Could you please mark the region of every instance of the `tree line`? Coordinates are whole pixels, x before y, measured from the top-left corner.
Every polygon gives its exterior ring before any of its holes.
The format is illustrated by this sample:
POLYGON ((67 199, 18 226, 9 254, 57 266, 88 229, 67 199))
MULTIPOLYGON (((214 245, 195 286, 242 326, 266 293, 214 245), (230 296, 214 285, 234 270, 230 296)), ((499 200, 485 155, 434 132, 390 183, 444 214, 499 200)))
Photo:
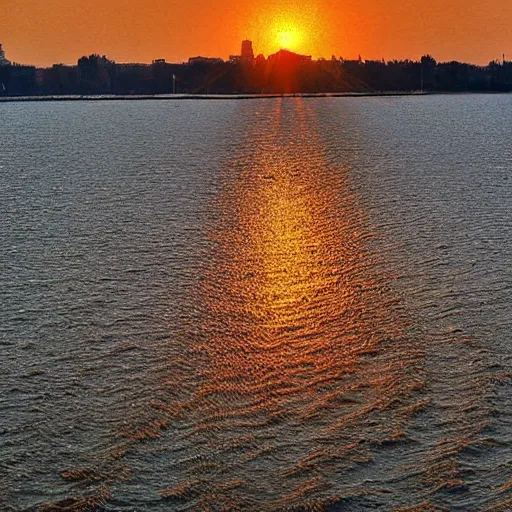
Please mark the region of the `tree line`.
POLYGON ((439 63, 429 55, 423 56, 419 61, 405 60, 384 61, 335 58, 314 60, 285 50, 266 59, 260 55, 251 63, 235 60, 205 59, 197 58, 183 64, 171 64, 161 60, 148 64, 120 64, 100 55, 85 56, 79 59, 76 66, 56 65, 49 68, 38 68, 31 66, 9 65, 0 67, 0 95, 93 95, 170 94, 174 92, 186 94, 251 94, 351 92, 430 91, 434 92, 493 91, 507 92, 512 91, 512 62, 491 62, 486 67, 453 61, 439 63))

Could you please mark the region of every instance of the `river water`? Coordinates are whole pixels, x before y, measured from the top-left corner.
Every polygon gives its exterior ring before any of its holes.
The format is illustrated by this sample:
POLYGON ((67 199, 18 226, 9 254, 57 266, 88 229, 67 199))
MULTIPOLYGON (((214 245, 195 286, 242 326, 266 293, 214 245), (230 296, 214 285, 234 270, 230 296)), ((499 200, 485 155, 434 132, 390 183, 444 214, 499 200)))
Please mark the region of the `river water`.
POLYGON ((512 97, 501 94, 385 98, 296 98, 212 101, 13 103, 0 105, 0 351, 0 506, 1 510, 74 511, 363 511, 512 510, 512 352, 512 143, 510 137, 512 97))

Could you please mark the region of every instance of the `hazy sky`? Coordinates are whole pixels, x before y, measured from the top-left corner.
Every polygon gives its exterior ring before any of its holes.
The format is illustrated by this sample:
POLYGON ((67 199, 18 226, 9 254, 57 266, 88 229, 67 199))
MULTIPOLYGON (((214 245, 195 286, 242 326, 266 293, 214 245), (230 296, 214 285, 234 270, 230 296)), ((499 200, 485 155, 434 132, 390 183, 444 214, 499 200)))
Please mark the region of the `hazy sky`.
POLYGON ((227 57, 240 52, 240 41, 245 38, 253 40, 255 52, 267 54, 277 51, 282 44, 284 31, 293 35, 284 38, 290 49, 315 56, 357 58, 358 54, 367 59, 417 58, 428 52, 438 60, 459 60, 485 64, 505 53, 512 59, 512 0, 313 0, 309 2, 283 0, 240 1, 226 0, 145 0, 140 2, 122 0, 2 0, 0 23, 0 40, 10 60, 29 64, 75 63, 80 56, 93 53, 105 54, 118 62, 150 62, 157 57, 179 62, 196 55, 227 57))

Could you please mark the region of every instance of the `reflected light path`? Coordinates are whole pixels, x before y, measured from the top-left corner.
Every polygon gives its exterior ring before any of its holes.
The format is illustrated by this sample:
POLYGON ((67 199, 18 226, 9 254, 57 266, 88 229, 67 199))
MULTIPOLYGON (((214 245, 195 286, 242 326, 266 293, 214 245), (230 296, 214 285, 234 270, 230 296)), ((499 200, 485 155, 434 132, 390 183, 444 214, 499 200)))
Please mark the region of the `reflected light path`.
POLYGON ((188 426, 184 451, 190 455, 180 459, 171 486, 162 494, 170 500, 184 501, 186 510, 270 510, 327 504, 345 493, 364 493, 368 490, 345 484, 339 473, 371 460, 371 445, 400 440, 403 424, 419 405, 410 396, 423 385, 416 371, 419 355, 412 347, 405 348, 407 323, 399 304, 373 269, 372 254, 366 249, 369 233, 365 230, 364 217, 350 191, 346 169, 329 166, 315 130, 315 121, 300 99, 289 105, 277 101, 246 137, 244 152, 225 168, 223 191, 214 206, 222 221, 210 232, 214 249, 198 300, 202 305, 202 342, 192 341, 187 359, 198 363, 194 380, 198 384, 191 400, 181 405, 188 426))
MULTIPOLYGON (((208 140, 204 152, 184 141, 177 175, 167 172, 167 155, 151 193, 168 182, 186 197, 171 208, 177 223, 163 226, 144 248, 160 272, 133 281, 132 272, 118 263, 125 293, 140 285, 143 292, 162 282, 160 299, 141 316, 144 292, 129 312, 135 326, 129 343, 114 339, 102 351, 88 347, 81 361, 90 372, 70 405, 82 408, 72 424, 83 426, 83 440, 95 426, 104 434, 81 451, 73 449, 60 474, 38 482, 42 495, 33 497, 38 512, 76 512, 137 510, 166 511, 364 511, 511 510, 507 416, 500 404, 506 404, 508 387, 497 389, 511 378, 492 346, 472 340, 472 323, 479 329, 493 318, 506 319, 507 308, 496 309, 507 288, 498 283, 492 263, 477 280, 473 266, 463 272, 450 261, 450 237, 457 236, 469 247, 473 230, 455 232, 450 225, 435 230, 435 216, 423 224, 424 202, 416 200, 418 185, 410 176, 423 176, 422 162, 415 171, 407 166, 420 149, 414 136, 412 153, 404 150, 408 140, 403 132, 417 126, 415 115, 396 124, 389 121, 408 104, 388 100, 374 113, 375 103, 288 98, 225 103, 231 110, 212 109, 204 134, 208 140), (400 126, 400 145, 385 130, 400 126), (471 274, 467 289, 459 278, 471 274), (387 157, 391 147, 400 149, 393 158, 387 157), (226 115, 221 123, 215 124, 219 111, 226 115), (190 209, 182 219, 180 205, 190 209), (114 371, 112 380, 103 375, 114 371)), ((150 210, 146 226, 160 226, 158 218, 150 210)), ((120 333, 125 327, 121 324, 97 332, 120 333)), ((501 213, 493 229, 504 234, 501 213)), ((461 173, 449 179, 458 191, 461 173)), ((438 182, 433 181, 431 194, 438 198, 438 182)), ((165 186, 159 203, 169 200, 165 186)), ((112 261, 119 250, 113 238, 112 261)), ((50 423, 41 432, 54 433, 50 423)))

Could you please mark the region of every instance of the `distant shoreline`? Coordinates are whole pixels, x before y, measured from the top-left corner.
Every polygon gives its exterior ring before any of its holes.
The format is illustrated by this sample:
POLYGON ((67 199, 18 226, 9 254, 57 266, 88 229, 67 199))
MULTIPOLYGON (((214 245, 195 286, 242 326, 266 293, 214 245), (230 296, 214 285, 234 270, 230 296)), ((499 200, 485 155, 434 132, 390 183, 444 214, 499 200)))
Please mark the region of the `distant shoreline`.
POLYGON ((0 102, 35 102, 58 101, 108 101, 115 100, 119 101, 126 100, 132 101, 143 100, 237 100, 264 99, 286 98, 337 97, 353 97, 398 96, 426 95, 431 93, 416 91, 418 92, 367 92, 359 93, 355 92, 339 93, 323 93, 269 94, 214 94, 210 95, 202 94, 175 94, 153 95, 65 95, 61 96, 57 95, 39 96, 10 96, 0 97, 0 102))
POLYGON ((290 98, 325 98, 334 97, 349 98, 372 97, 392 97, 446 95, 471 94, 510 94, 509 92, 481 91, 476 92, 470 91, 460 91, 455 92, 449 91, 399 91, 395 92, 367 92, 327 93, 307 93, 285 94, 214 94, 210 95, 200 94, 175 94, 153 95, 65 95, 61 96, 57 95, 41 96, 6 96, 0 97, 0 103, 17 102, 30 102, 97 101, 130 101, 153 100, 165 101, 172 100, 240 100, 263 99, 290 98))

